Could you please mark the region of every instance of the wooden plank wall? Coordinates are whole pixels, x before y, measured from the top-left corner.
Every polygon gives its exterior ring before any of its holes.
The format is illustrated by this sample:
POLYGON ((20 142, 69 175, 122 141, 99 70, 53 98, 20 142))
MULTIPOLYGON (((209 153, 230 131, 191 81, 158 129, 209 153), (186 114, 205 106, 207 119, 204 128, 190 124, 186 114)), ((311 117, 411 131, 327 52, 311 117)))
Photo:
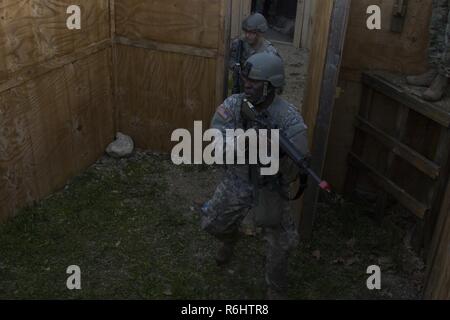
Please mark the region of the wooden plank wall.
MULTIPOLYGON (((319 109, 320 96, 327 51, 328 47, 329 32, 331 20, 331 15, 333 7, 333 0, 322 1, 318 4, 314 15, 318 15, 313 27, 313 33, 318 34, 315 40, 312 44, 308 69, 308 85, 304 93, 306 93, 302 110, 302 115, 308 127, 308 131, 309 145, 311 150, 314 137, 314 133, 315 123, 319 109)), ((299 217, 299 227, 302 238, 308 238, 311 234, 303 235, 304 232, 310 233, 311 221, 312 216, 304 211, 304 196, 298 205, 299 217)))
POLYGON ((203 120, 205 126, 209 126, 211 118, 217 106, 222 102, 224 97, 225 53, 225 18, 230 7, 227 0, 169 0, 163 1, 115 0, 117 59, 117 101, 119 130, 133 137, 138 147, 169 152, 172 145, 170 138, 173 131, 178 128, 192 129, 194 120, 203 120))
MULTIPOLYGON (((316 36, 311 54, 308 85, 303 112, 305 121, 308 127, 309 143, 312 156, 312 168, 320 177, 322 175, 326 157, 329 137, 329 129, 334 107, 335 94, 339 73, 350 7, 351 0, 327 0, 316 4, 316 21, 313 32, 316 36)), ((312 235, 312 231, 319 192, 319 187, 314 184, 305 192, 300 224, 300 230, 303 237, 308 238, 312 235)))
POLYGON ((313 37, 313 30, 315 22, 316 16, 316 7, 319 1, 309 0, 298 0, 297 14, 296 29, 294 39, 294 46, 302 48, 312 49, 313 43, 312 39, 313 37))
POLYGON ((252 2, 251 0, 232 0, 231 26, 231 38, 233 39, 241 35, 242 31, 241 26, 242 28, 242 22, 245 18, 251 14, 252 2))
POLYGON ((68 179, 81 172, 102 154, 106 146, 114 138, 112 96, 109 4, 107 0, 78 0, 82 13, 82 30, 68 30, 66 26, 66 8, 74 2, 67 0, 1 0, 0 5, 0 98, 0 221, 16 213, 17 209, 47 196, 63 186, 68 179))
POLYGON ((450 300, 450 183, 449 181, 437 225, 437 229, 435 233, 430 252, 427 282, 425 289, 425 299, 433 299, 450 300))
POLYGON ((412 74, 421 72, 425 69, 428 43, 428 28, 431 12, 431 0, 410 0, 403 33, 394 33, 390 31, 391 19, 395 0, 359 0, 352 2, 349 23, 343 57, 343 61, 340 76, 338 93, 331 128, 330 138, 325 169, 325 176, 338 191, 343 191, 345 178, 347 170, 347 155, 351 149, 354 132, 354 120, 358 110, 362 91, 361 79, 361 72, 365 70, 384 70, 412 74), (369 5, 380 5, 382 12, 382 30, 371 31, 367 29, 366 24, 367 15, 366 10, 369 5))
POLYGON ((359 81, 362 70, 384 70, 405 73, 414 73, 423 71, 426 62, 429 37, 428 32, 428 26, 430 21, 432 0, 409 0, 404 28, 401 33, 390 32, 393 8, 397 0, 359 0, 352 3, 343 61, 343 78, 359 81), (369 5, 380 5, 382 14, 382 30, 369 30, 366 26, 367 16, 366 11, 369 5))
POLYGON ((327 0, 325 1, 321 1, 317 4, 315 16, 316 16, 313 32, 316 36, 313 43, 310 55, 311 57, 309 64, 308 75, 308 83, 303 110, 303 117, 309 129, 308 134, 310 145, 311 148, 314 137, 315 124, 319 108, 321 89, 328 45, 330 24, 331 20, 331 15, 333 7, 333 0, 327 0))
POLYGON ((39 63, 49 61, 54 58, 70 54, 109 37, 109 21, 108 0, 81 0, 77 2, 82 11, 82 29, 75 31, 68 30, 66 26, 66 20, 68 16, 66 12, 67 7, 75 2, 67 0, 42 0, 38 1, 22 0, 1 0, 0 5, 0 41, 1 45, 0 66, 0 83, 13 78, 15 73, 29 66, 34 66, 39 63))

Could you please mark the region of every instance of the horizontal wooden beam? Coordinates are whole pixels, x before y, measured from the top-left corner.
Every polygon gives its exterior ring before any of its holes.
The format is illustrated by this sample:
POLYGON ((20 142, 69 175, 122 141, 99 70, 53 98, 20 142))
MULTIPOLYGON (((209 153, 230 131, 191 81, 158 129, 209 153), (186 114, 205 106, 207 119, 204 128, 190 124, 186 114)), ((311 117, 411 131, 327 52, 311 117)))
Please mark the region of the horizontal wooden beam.
POLYGON ((366 120, 359 116, 357 116, 356 120, 356 127, 361 130, 377 139, 377 140, 390 149, 391 149, 394 154, 400 157, 408 162, 416 168, 424 173, 428 176, 433 179, 437 179, 440 174, 440 167, 436 164, 404 144, 380 130, 366 120))
POLYGON ((71 63, 73 63, 84 58, 112 46, 112 42, 109 38, 90 45, 88 47, 82 48, 70 54, 59 57, 55 57, 48 61, 41 62, 37 64, 26 67, 14 73, 10 78, 10 79, 0 84, 0 93, 21 85, 27 81, 34 79, 47 73, 71 63))
POLYGON ((349 153, 349 158, 350 164, 361 168, 366 171, 373 181, 396 199, 397 201, 408 209, 418 217, 423 219, 426 213, 430 209, 428 207, 417 200, 403 189, 377 171, 376 169, 367 164, 359 157, 353 153, 349 153))
POLYGON ((432 103, 423 100, 411 94, 406 92, 399 87, 394 85, 379 75, 372 73, 362 73, 362 79, 363 83, 391 98, 415 111, 436 122, 447 128, 450 128, 450 113, 437 107, 432 103))
POLYGON ((118 44, 130 46, 158 51, 186 54, 186 55, 197 56, 207 58, 217 58, 219 54, 217 49, 200 48, 186 45, 172 44, 140 39, 138 40, 129 39, 129 38, 121 36, 114 36, 114 42, 118 44))

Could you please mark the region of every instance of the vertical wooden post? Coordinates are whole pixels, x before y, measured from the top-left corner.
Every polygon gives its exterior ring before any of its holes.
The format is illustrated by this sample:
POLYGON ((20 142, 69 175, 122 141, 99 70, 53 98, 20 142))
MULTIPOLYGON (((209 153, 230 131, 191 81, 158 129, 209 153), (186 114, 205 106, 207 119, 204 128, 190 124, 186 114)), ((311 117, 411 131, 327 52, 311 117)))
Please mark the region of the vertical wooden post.
MULTIPOLYGON (((331 5, 331 21, 319 22, 322 25, 316 24, 315 33, 326 32, 329 36, 325 38, 324 43, 316 43, 316 50, 321 51, 325 48, 326 53, 324 62, 320 60, 315 63, 320 66, 310 66, 310 73, 313 71, 323 70, 323 71, 311 76, 316 77, 317 82, 309 84, 309 89, 307 93, 305 116, 306 123, 310 128, 310 140, 312 143, 312 169, 321 176, 322 174, 326 157, 329 131, 331 123, 339 71, 340 66, 350 7, 350 0, 334 0, 334 2, 326 4, 331 5), (315 86, 320 86, 320 92, 311 92, 315 86), (315 95, 319 97, 318 102, 314 96, 315 95), (324 67, 319 65, 324 63, 324 67)), ((311 236, 319 193, 319 187, 311 182, 310 186, 306 192, 304 198, 303 208, 300 220, 300 233, 303 238, 310 238, 311 236)), ((317 6, 317 10, 326 9, 319 6, 317 6)))
MULTIPOLYGON (((311 49, 313 45, 312 40, 314 26, 316 22, 315 19, 317 19, 319 16, 316 15, 316 10, 317 6, 322 6, 323 4, 317 1, 313 0, 304 0, 303 7, 303 16, 301 29, 302 29, 301 33, 300 46, 303 48, 311 49)), ((326 12, 319 12, 320 16, 326 12)), ((332 0, 326 0, 323 2, 330 1, 334 1, 332 0)))
POLYGON ((231 0, 232 4, 231 15, 231 38, 235 38, 241 34, 241 23, 243 19, 251 13, 252 0, 231 0))
POLYGON ((429 192, 427 196, 427 202, 432 208, 426 217, 424 225, 425 226, 424 233, 424 237, 423 241, 425 253, 427 253, 430 248, 433 234, 434 234, 437 227, 436 222, 438 218, 440 208, 436 204, 441 203, 448 177, 450 169, 450 128, 441 127, 441 132, 436 152, 433 161, 441 166, 441 170, 436 184, 429 192))
POLYGON ((225 65, 226 61, 226 55, 228 51, 227 45, 228 41, 228 34, 227 30, 228 28, 230 0, 221 0, 220 4, 220 8, 219 17, 220 25, 223 31, 219 32, 218 47, 218 54, 216 62, 216 90, 215 101, 217 106, 221 104, 225 97, 226 80, 225 75, 227 75, 227 69, 225 65))
POLYGON ((116 28, 116 18, 115 0, 109 0, 109 9, 110 17, 109 15, 110 23, 110 35, 112 44, 111 51, 111 63, 110 74, 112 86, 112 94, 113 100, 112 98, 113 116, 113 124, 114 134, 116 134, 118 130, 118 121, 119 117, 118 110, 116 103, 117 93, 118 93, 117 86, 117 52, 115 40, 116 28))
POLYGON ((450 299, 450 183, 449 181, 447 188, 436 227, 436 231, 433 238, 430 252, 428 257, 427 276, 426 285, 424 289, 424 297, 427 299, 450 299))
POLYGON ((299 48, 301 47, 301 39, 303 26, 303 22, 305 18, 305 0, 298 0, 297 3, 297 9, 295 26, 294 41, 293 43, 294 47, 299 48))
POLYGON ((224 0, 225 12, 225 19, 224 36, 225 34, 224 43, 224 62, 223 89, 223 93, 222 98, 225 99, 228 94, 228 81, 229 77, 228 66, 230 50, 229 50, 231 38, 232 20, 232 12, 233 0, 224 0))

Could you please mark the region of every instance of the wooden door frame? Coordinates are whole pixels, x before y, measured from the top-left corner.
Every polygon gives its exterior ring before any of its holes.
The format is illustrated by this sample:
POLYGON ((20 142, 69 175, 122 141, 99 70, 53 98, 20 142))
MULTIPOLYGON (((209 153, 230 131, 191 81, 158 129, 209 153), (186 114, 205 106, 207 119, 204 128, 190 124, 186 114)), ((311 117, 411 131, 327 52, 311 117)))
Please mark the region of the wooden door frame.
MULTIPOLYGON (((328 44, 326 51, 325 59, 317 63, 321 65, 314 66, 320 71, 321 76, 316 82, 312 81, 308 81, 309 85, 306 89, 305 109, 312 109, 311 117, 304 117, 310 128, 310 141, 314 147, 312 150, 313 169, 321 176, 323 172, 326 156, 328 137, 330 129, 338 79, 348 21, 351 0, 321 0, 324 1, 333 1, 329 25, 328 35, 328 44), (308 105, 307 99, 311 92, 316 87, 320 88, 320 93, 317 97, 313 97, 308 105)), ((304 199, 298 209, 300 216, 299 229, 303 238, 309 238, 312 234, 313 226, 318 199, 319 192, 319 188, 310 183, 310 187, 305 194, 304 199)), ((229 7, 228 24, 230 25, 227 38, 227 43, 233 36, 233 23, 236 24, 236 20, 233 16, 237 10, 235 4, 239 2, 237 9, 242 10, 242 1, 246 2, 246 9, 251 9, 251 0, 228 0, 233 2, 229 7)), ((318 6, 314 5, 311 15, 314 16, 324 13, 318 11, 318 6)), ((318 19, 314 19, 315 24, 313 28, 308 28, 308 38, 314 32, 318 19)), ((313 69, 310 64, 307 77, 311 80, 311 74, 313 69)), ((311 40, 311 48, 315 42, 311 40)), ((227 68, 226 76, 228 80, 228 68, 227 68)), ((297 10, 298 14, 302 10, 297 10)), ((229 61, 227 57, 224 61, 229 61)), ((311 23, 309 21, 303 23, 311 23)))
POLYGON ((294 47, 298 48, 302 48, 311 49, 312 33, 312 23, 314 22, 313 18, 315 11, 317 0, 297 0, 297 5, 296 24, 294 38, 293 43, 294 47))
MULTIPOLYGON (((314 64, 311 57, 308 75, 308 86, 306 89, 305 104, 303 112, 306 124, 309 126, 309 138, 312 156, 311 163, 311 168, 321 177, 323 173, 326 159, 328 145, 328 141, 332 119, 340 68, 350 9, 351 0, 325 0, 328 1, 333 1, 328 29, 328 43, 324 61, 318 61, 314 64), (314 91, 317 87, 321 89, 319 93, 314 91), (316 74, 316 78, 312 77, 316 74)), ((317 184, 310 182, 309 186, 304 195, 300 213, 299 231, 302 238, 307 239, 311 238, 315 219, 320 190, 317 184)), ((315 19, 314 33, 320 31, 319 26, 319 19, 315 19)), ((315 56, 314 59, 323 59, 315 56)), ((316 7, 316 12, 320 8, 316 7)), ((316 15, 320 14, 318 11, 316 15)))
POLYGON ((241 34, 241 23, 243 19, 251 13, 252 0, 230 0, 231 4, 231 9, 229 17, 231 22, 230 39, 235 38, 241 34))

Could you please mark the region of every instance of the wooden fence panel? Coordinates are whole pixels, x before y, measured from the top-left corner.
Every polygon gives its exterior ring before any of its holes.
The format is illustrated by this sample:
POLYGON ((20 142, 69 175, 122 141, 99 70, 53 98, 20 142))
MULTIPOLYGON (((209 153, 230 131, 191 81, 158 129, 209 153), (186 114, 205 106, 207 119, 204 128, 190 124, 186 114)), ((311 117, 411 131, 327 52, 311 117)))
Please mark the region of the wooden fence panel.
POLYGON ((428 272, 428 281, 425 290, 425 299, 433 299, 450 300, 450 183, 448 183, 446 192, 438 221, 436 230, 430 252, 428 272))
POLYGON ((114 122, 112 96, 112 65, 109 8, 109 0, 81 0, 77 2, 81 9, 81 30, 69 30, 66 25, 67 7, 73 3, 68 0, 44 0, 40 1, 20 0, 2 0, 0 4, 0 105, 0 221, 16 213, 17 209, 45 197, 64 186, 68 179, 79 173, 101 156, 107 145, 114 139, 114 122))
POLYGON ((74 2, 70 0, 41 0, 37 1, 23 0, 1 0, 0 5, 0 83, 11 77, 14 73, 23 68, 66 55, 110 37, 109 30, 109 0, 81 0, 74 2), (82 16, 81 23, 81 30, 67 30, 66 21, 69 16, 66 12, 67 7, 75 3, 80 6, 82 16))
POLYGON ((228 0, 197 0, 193 1, 171 0, 161 1, 115 0, 116 27, 117 83, 117 114, 120 131, 130 135, 136 140, 138 147, 164 151, 170 151, 170 140, 172 131, 177 128, 192 128, 194 120, 202 120, 205 125, 209 125, 213 113, 224 97, 226 24, 225 18, 228 13, 230 4, 228 0))

